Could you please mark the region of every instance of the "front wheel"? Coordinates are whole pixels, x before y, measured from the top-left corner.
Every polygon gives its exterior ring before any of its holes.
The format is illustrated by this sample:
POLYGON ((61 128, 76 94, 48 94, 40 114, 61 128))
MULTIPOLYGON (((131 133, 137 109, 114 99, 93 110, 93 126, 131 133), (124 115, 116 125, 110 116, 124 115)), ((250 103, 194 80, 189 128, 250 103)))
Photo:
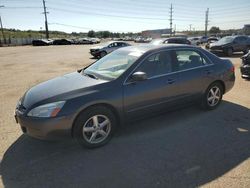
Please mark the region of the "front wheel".
POLYGON ((202 98, 202 108, 206 110, 212 110, 218 107, 221 102, 223 95, 223 88, 221 84, 219 83, 215 83, 211 85, 210 85, 204 94, 202 98))
POLYGON ((101 58, 107 55, 107 52, 103 51, 100 53, 100 58, 101 58))
POLYGON ((75 122, 73 129, 73 136, 79 144, 88 148, 94 148, 102 146, 106 144, 111 138, 112 137, 115 130, 116 124, 116 118, 112 111, 108 108, 101 106, 95 106, 97 107, 92 107, 81 113, 80 113, 75 122))

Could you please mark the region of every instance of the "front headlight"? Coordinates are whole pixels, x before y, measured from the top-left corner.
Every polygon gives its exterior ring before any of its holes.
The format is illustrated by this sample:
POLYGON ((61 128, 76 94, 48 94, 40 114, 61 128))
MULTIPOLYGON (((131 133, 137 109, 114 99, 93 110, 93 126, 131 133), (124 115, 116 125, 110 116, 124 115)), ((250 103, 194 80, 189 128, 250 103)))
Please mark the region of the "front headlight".
POLYGON ((65 101, 58 101, 60 102, 56 102, 43 105, 39 106, 35 108, 30 111, 29 110, 28 116, 35 117, 55 117, 60 111, 64 105, 65 103, 65 101))

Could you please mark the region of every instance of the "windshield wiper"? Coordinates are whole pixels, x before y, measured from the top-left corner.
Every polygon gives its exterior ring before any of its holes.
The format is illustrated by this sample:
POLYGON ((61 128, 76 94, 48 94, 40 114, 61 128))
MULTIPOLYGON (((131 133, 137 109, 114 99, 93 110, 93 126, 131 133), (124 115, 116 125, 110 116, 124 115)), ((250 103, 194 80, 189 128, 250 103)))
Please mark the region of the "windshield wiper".
POLYGON ((83 75, 86 76, 87 76, 94 79, 98 79, 98 77, 93 74, 83 72, 83 75))

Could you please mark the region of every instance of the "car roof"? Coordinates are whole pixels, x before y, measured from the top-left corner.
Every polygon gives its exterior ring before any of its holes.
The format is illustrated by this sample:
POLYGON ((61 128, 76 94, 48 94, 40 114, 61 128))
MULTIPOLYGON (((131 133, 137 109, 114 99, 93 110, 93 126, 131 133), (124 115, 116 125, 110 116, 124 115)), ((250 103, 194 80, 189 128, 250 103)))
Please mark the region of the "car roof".
POLYGON ((198 47, 182 44, 162 44, 158 45, 148 44, 144 44, 146 45, 131 46, 118 49, 118 50, 131 51, 139 51, 144 53, 157 50, 173 49, 184 48, 194 49, 198 49, 198 47))

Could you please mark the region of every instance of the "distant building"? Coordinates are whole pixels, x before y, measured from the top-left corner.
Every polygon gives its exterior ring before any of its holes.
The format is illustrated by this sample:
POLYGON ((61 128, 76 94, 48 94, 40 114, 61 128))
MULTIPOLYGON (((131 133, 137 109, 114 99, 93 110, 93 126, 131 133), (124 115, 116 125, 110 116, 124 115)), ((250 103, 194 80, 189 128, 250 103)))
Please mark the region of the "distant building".
POLYGON ((157 38, 161 38, 162 35, 168 35, 172 32, 171 31, 170 29, 158 29, 154 30, 148 30, 142 31, 142 37, 146 37, 157 38))
POLYGON ((249 35, 250 35, 250 24, 246 24, 245 26, 244 24, 243 30, 244 34, 249 35))

